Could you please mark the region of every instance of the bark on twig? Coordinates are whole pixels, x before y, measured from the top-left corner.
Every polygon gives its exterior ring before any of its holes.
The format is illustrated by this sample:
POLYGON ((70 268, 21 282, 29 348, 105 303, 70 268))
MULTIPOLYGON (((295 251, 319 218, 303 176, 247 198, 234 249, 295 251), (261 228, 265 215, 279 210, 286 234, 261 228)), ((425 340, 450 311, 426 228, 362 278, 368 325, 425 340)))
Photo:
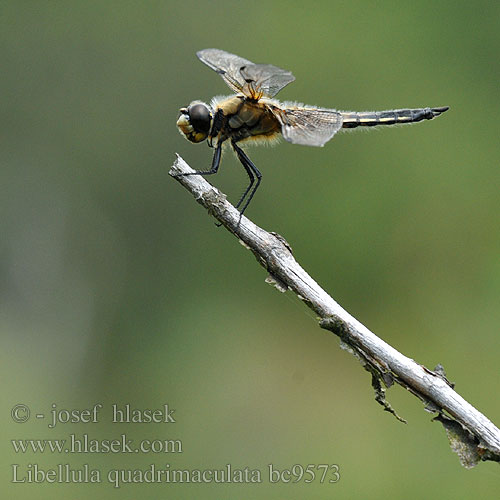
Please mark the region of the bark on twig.
POLYGON ((452 448, 459 456, 462 466, 472 467, 482 460, 500 461, 500 431, 493 423, 460 396, 447 379, 441 366, 430 370, 402 354, 379 338, 337 304, 297 263, 284 239, 278 235, 265 231, 244 216, 240 218, 239 212, 228 202, 223 194, 199 175, 179 176, 177 175, 194 171, 178 156, 169 173, 194 195, 195 199, 202 205, 223 225, 253 252, 259 262, 270 274, 267 280, 272 282, 282 291, 289 289, 298 295, 319 317, 320 327, 331 331, 340 337, 342 346, 354 354, 371 374, 376 400, 388 411, 404 422, 386 400, 384 386, 388 388, 395 382, 402 386, 424 402, 426 410, 437 414, 435 418, 444 426, 452 448))

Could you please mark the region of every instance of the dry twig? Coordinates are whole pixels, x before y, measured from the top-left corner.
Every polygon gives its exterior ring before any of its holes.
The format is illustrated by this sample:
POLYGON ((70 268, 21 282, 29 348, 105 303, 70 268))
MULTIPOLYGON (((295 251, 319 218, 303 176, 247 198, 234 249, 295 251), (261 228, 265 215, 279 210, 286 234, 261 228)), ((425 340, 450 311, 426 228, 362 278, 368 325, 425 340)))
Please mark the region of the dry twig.
POLYGON ((331 331, 340 337, 342 346, 354 354, 372 375, 372 384, 375 390, 376 400, 388 411, 404 422, 385 399, 385 387, 390 387, 395 381, 424 402, 426 411, 438 414, 434 419, 441 422, 445 428, 452 448, 459 456, 462 466, 472 467, 482 460, 500 461, 500 431, 493 423, 460 396, 447 379, 440 364, 433 370, 428 369, 402 354, 379 338, 337 304, 297 263, 283 238, 260 228, 244 216, 240 219, 240 214, 215 187, 211 186, 203 177, 195 175, 176 177, 179 173, 194 172, 181 157, 179 155, 169 173, 192 193, 196 200, 253 252, 259 262, 270 274, 267 280, 273 282, 281 291, 292 290, 319 316, 319 324, 323 328, 331 331))

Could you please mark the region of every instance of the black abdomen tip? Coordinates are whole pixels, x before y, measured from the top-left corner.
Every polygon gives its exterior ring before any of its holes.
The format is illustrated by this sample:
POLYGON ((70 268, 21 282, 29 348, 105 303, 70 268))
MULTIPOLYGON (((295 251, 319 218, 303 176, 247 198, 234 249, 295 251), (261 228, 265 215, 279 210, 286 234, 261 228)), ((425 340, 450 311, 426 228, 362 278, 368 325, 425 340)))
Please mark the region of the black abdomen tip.
POLYGON ((440 115, 448 110, 449 110, 449 106, 445 106, 443 107, 432 108, 431 110, 434 117, 435 117, 440 115))

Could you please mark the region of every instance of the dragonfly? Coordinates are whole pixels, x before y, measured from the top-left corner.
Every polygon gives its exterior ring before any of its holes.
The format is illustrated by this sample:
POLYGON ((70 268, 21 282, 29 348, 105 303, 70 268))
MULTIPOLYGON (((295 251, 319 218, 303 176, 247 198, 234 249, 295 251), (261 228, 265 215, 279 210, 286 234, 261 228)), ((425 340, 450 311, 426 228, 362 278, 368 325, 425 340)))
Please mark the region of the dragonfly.
POLYGON ((182 135, 192 143, 200 143, 206 140, 214 152, 210 169, 181 174, 206 176, 216 174, 221 163, 222 148, 229 144, 249 177, 249 183, 236 205, 240 212, 240 219, 252 200, 262 180, 262 175, 243 149, 248 144, 271 144, 282 138, 293 144, 321 147, 342 129, 407 124, 433 119, 448 110, 448 106, 361 112, 341 111, 291 102, 281 102, 275 99, 276 94, 295 79, 291 72, 269 64, 255 64, 246 59, 219 49, 200 50, 196 55, 205 64, 221 76, 235 95, 220 97, 214 97, 209 104, 198 100, 193 101, 186 107, 180 109, 176 125, 182 135))

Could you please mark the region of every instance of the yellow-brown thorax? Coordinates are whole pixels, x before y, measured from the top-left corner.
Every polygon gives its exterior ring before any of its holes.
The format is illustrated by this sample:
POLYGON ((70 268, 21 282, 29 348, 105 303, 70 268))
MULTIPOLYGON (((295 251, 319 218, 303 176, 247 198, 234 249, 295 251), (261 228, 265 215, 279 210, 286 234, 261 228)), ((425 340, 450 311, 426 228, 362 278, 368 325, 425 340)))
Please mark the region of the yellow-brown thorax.
POLYGON ((280 123, 274 115, 272 110, 273 104, 265 99, 258 100, 252 100, 239 95, 216 102, 214 106, 214 114, 216 117, 218 112, 222 112, 222 121, 218 131, 216 123, 210 133, 211 138, 222 140, 230 139, 236 142, 259 141, 268 141, 280 133, 281 129, 280 123))

